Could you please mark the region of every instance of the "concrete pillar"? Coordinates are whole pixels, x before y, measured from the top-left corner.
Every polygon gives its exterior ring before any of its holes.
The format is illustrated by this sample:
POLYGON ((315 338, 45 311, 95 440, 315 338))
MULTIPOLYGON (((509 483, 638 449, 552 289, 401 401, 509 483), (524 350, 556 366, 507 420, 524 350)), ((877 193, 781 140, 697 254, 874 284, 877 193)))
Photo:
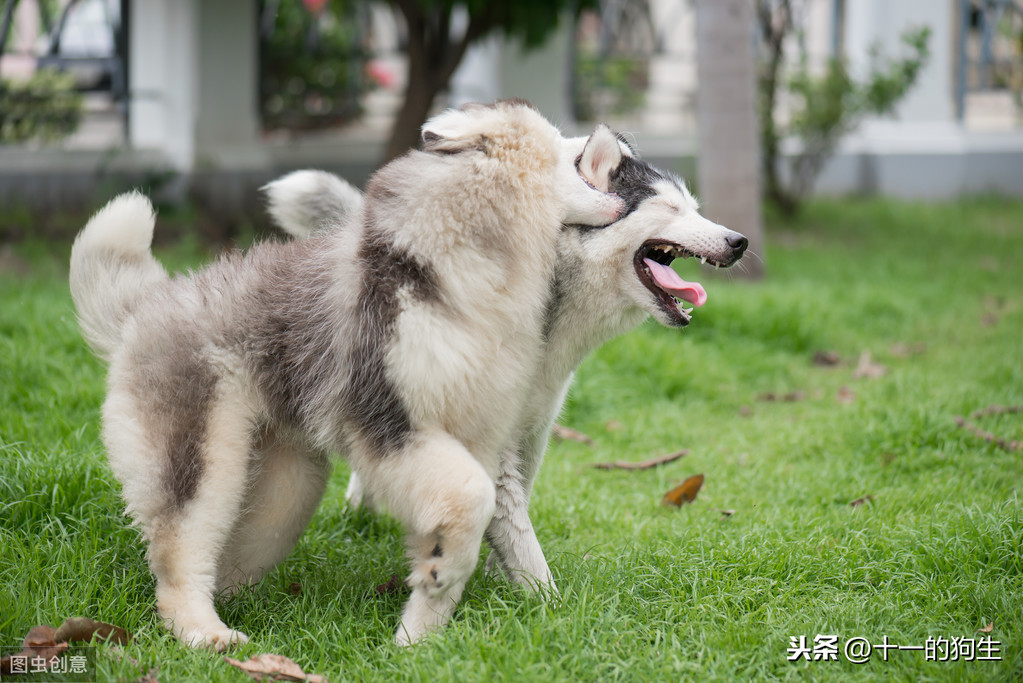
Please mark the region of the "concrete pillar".
POLYGON ((256 5, 248 0, 134 0, 130 16, 130 92, 129 141, 134 148, 156 150, 164 154, 172 168, 184 174, 190 173, 198 164, 213 166, 229 161, 233 166, 263 163, 263 152, 254 144, 258 141, 257 72, 258 67, 256 5))
POLYGON ((703 201, 703 214, 708 218, 746 235, 750 241, 750 247, 741 272, 753 279, 764 275, 764 244, 761 208, 760 153, 755 109, 756 95, 752 4, 746 0, 695 0, 699 89, 697 98, 699 195, 703 201))
POLYGON ((130 81, 129 140, 134 148, 158 150, 163 153, 174 170, 189 172, 194 165, 195 147, 195 126, 197 106, 197 69, 196 0, 135 0, 131 8, 129 38, 130 81))

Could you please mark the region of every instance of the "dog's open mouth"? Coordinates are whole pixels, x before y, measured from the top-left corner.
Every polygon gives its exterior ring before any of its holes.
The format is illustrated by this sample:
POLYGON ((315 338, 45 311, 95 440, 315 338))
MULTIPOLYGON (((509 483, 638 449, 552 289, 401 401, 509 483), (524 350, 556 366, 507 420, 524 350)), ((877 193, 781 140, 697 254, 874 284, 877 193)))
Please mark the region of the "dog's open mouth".
POLYGON ((703 286, 696 282, 689 282, 681 278, 671 267, 671 263, 677 258, 699 257, 702 262, 714 265, 721 265, 694 253, 675 243, 650 240, 642 245, 635 255, 634 260, 635 269, 640 280, 654 295, 661 307, 675 325, 684 326, 690 322, 693 308, 701 306, 705 303, 707 296, 703 286), (691 308, 684 308, 683 303, 691 304, 691 308))

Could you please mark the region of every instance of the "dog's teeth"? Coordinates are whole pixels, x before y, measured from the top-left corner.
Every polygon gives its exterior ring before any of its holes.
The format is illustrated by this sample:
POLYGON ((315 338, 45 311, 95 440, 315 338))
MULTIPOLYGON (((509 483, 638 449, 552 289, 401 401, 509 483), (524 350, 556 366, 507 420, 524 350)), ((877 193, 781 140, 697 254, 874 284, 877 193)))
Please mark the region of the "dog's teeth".
POLYGON ((687 316, 692 314, 694 310, 694 306, 689 308, 682 308, 682 310, 687 316))
POLYGON ((707 263, 707 258, 705 257, 701 257, 701 264, 705 264, 704 265, 707 263))

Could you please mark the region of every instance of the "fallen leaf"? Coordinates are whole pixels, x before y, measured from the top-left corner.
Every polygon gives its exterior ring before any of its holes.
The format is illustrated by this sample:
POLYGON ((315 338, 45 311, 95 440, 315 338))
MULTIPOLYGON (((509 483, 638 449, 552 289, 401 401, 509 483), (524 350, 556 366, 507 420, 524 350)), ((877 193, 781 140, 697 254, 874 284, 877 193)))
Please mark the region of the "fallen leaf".
POLYGON ((692 475, 679 485, 665 494, 662 500, 661 505, 668 506, 680 507, 685 503, 690 503, 694 501, 704 481, 704 474, 700 474, 692 475))
POLYGON ((98 637, 101 640, 105 640, 111 643, 124 644, 131 640, 131 636, 125 629, 106 623, 97 621, 84 617, 74 617, 66 619, 57 629, 53 638, 58 642, 89 642, 98 637))
POLYGON ((302 591, 301 585, 297 582, 291 582, 288 587, 288 594, 292 596, 297 596, 301 595, 302 591))
POLYGON ((556 439, 563 440, 567 440, 579 442, 590 446, 594 445, 594 440, 585 434, 562 425, 555 424, 551 433, 556 439))
POLYGON ((625 426, 620 420, 613 420, 608 420, 605 424, 605 430, 609 432, 619 431, 625 426))
POLYGON ((985 633, 991 633, 994 627, 994 622, 990 622, 984 627, 976 630, 976 632, 985 633))
POLYGON ((687 448, 677 452, 660 456, 639 462, 619 461, 591 464, 591 467, 606 470, 616 469, 633 470, 644 470, 649 469, 678 460, 690 452, 687 448))
POLYGON ((243 662, 226 656, 224 658, 228 663, 244 672, 255 680, 308 681, 312 683, 327 683, 326 677, 316 674, 307 674, 292 660, 284 656, 273 654, 260 654, 252 657, 248 660, 243 662))
POLYGON ((409 589, 403 578, 399 574, 394 574, 384 583, 376 586, 375 590, 378 595, 400 594, 408 591, 409 589))
POLYGON ((836 396, 836 401, 839 403, 850 403, 855 401, 856 397, 855 393, 845 386, 843 386, 838 389, 836 396))
POLYGON ((841 361, 841 357, 837 352, 833 351, 818 350, 814 353, 812 361, 814 365, 822 367, 832 367, 838 365, 841 361))
POLYGON ((721 514, 721 519, 723 520, 728 518, 735 514, 736 511, 733 509, 717 509, 716 511, 721 514))
POLYGON ((862 505, 866 503, 872 502, 873 496, 869 494, 848 503, 852 507, 857 507, 862 505))
POLYGON ((23 662, 26 658, 30 661, 34 662, 42 660, 47 668, 55 661, 59 660, 59 656, 69 648, 67 642, 58 642, 53 639, 57 629, 47 625, 40 625, 32 628, 23 640, 21 652, 0 659, 0 676, 22 673, 16 669, 12 670, 15 660, 23 662))
POLYGON ((883 377, 887 372, 887 367, 872 360, 871 354, 869 350, 864 350, 861 354, 856 368, 853 373, 853 377, 857 379, 865 378, 872 379, 877 379, 883 377))
MULTIPOLYGON (((958 427, 963 428, 986 441, 1008 451, 1015 451, 1023 449, 1023 442, 998 436, 981 428, 972 422, 960 416, 955 416, 955 421, 958 427)), ((970 414, 970 418, 974 420, 990 416, 1023 413, 1023 406, 1009 406, 993 405, 986 408, 977 410, 970 414)))
POLYGON ((899 342, 892 345, 889 349, 890 354, 896 357, 903 358, 915 355, 919 355, 925 353, 927 349, 927 345, 923 343, 906 344, 908 343, 899 342))
POLYGON ((797 390, 781 394, 773 392, 766 392, 758 395, 757 398, 762 401, 769 402, 797 402, 802 401, 805 397, 805 393, 797 390))

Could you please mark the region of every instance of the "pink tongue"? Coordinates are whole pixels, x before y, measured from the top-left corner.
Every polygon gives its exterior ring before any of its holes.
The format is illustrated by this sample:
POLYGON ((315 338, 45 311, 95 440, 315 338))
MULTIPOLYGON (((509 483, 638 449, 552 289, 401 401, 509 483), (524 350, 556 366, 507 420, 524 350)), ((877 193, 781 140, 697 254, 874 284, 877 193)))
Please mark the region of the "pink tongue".
POLYGON ((695 308, 701 306, 706 302, 707 296, 706 292, 700 283, 685 281, 670 267, 658 263, 646 257, 644 261, 651 273, 655 282, 661 289, 674 296, 692 304, 695 308))

